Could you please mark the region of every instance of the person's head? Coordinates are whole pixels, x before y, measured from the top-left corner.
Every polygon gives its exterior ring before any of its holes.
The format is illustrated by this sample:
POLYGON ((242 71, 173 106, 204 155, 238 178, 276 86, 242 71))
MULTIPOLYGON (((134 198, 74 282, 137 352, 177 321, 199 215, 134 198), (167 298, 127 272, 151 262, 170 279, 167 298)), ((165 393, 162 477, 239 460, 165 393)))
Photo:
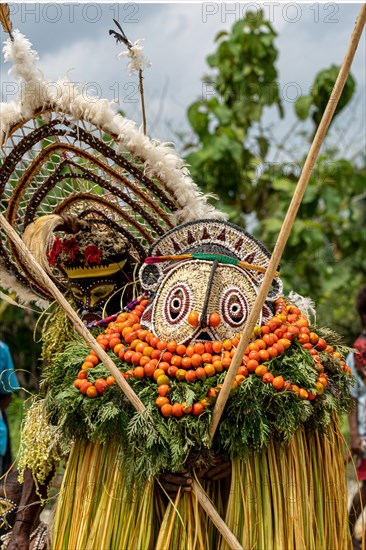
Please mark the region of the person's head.
POLYGON ((366 328, 366 285, 359 290, 359 291, 356 298, 356 309, 358 312, 360 316, 361 322, 363 327, 366 328))

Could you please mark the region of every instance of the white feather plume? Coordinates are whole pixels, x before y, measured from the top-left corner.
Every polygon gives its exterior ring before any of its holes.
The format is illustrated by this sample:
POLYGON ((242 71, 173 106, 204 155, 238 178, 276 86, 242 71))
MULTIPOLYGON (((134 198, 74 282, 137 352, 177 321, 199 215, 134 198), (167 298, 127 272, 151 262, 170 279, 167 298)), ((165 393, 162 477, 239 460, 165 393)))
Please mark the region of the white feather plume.
POLYGON ((8 133, 10 128, 21 118, 20 113, 20 107, 18 103, 13 101, 7 103, 3 102, 0 103, 0 142, 3 143, 7 138, 8 133))
POLYGON ((129 70, 129 76, 133 76, 137 74, 141 70, 151 67, 151 62, 144 56, 143 51, 144 48, 141 44, 142 39, 138 39, 133 43, 131 47, 126 50, 124 50, 117 55, 118 58, 126 57, 130 57, 130 62, 126 65, 129 70))
POLYGON ((8 37, 3 49, 5 63, 10 61, 13 65, 9 71, 16 78, 22 80, 24 84, 21 88, 20 94, 19 109, 20 113, 23 118, 30 118, 38 107, 43 103, 46 104, 49 100, 48 96, 50 88, 49 84, 45 79, 42 72, 37 66, 37 62, 39 58, 38 53, 32 49, 32 44, 17 28, 13 34, 13 41, 8 37))
POLYGON ((33 311, 32 309, 14 300, 9 296, 3 292, 1 290, 0 293, 0 299, 3 300, 9 304, 16 307, 33 311))
POLYGON ((290 303, 299 308, 301 312, 305 314, 308 319, 312 319, 314 325, 316 325, 316 312, 315 305, 312 299, 308 297, 304 297, 297 293, 292 290, 288 295, 290 303))
POLYGON ((20 303, 25 304, 31 302, 35 302, 36 305, 42 309, 48 308, 49 302, 43 299, 29 288, 20 283, 13 273, 8 270, 4 262, 0 260, 0 284, 2 288, 11 292, 15 292, 20 303))
POLYGON ((32 49, 32 44, 17 28, 13 33, 13 40, 9 38, 7 39, 3 48, 4 58, 5 62, 11 62, 13 66, 8 73, 13 75, 17 78, 26 81, 43 79, 43 75, 36 65, 39 58, 38 53, 32 49))

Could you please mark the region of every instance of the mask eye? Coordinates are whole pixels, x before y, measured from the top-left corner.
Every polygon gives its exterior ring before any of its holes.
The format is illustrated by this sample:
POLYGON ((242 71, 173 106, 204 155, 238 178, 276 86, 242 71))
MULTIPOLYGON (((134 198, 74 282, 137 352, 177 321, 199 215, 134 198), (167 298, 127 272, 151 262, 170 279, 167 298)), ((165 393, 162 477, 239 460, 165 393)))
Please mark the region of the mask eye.
POLYGON ((107 284, 109 285, 105 285, 97 287, 91 291, 92 296, 98 299, 106 297, 115 289, 115 285, 113 284, 107 284))
POLYGON ((220 306, 221 313, 223 321, 230 327, 237 327, 243 324, 247 319, 249 311, 248 301, 242 291, 238 288, 232 287, 224 291, 221 301, 220 306))
POLYGON ((71 287, 71 290, 73 295, 75 299, 79 300, 83 300, 85 294, 84 293, 82 290, 76 287, 71 287))
POLYGON ((190 306, 191 300, 189 291, 188 286, 182 283, 178 283, 170 289, 168 293, 165 301, 164 308, 165 317, 169 325, 177 325, 185 318, 188 313, 190 306))

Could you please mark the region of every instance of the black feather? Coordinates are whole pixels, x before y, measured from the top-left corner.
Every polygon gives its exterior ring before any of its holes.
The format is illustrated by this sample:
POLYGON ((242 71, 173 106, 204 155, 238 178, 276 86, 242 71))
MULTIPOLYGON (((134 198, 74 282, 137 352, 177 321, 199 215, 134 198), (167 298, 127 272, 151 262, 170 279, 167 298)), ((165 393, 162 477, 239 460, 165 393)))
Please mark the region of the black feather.
POLYGON ((121 43, 125 44, 128 49, 131 49, 132 45, 132 44, 128 39, 119 23, 114 18, 113 20, 114 22, 117 27, 121 32, 122 33, 119 33, 111 29, 109 31, 109 35, 113 35, 116 40, 116 43, 123 42, 121 43))

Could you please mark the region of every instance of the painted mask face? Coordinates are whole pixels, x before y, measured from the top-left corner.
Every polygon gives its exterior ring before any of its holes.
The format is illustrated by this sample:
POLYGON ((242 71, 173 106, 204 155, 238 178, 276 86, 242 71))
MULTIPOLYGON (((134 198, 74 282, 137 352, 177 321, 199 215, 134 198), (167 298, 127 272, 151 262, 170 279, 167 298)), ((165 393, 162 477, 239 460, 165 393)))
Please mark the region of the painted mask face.
MULTIPOLYGON (((201 220, 182 225, 172 230, 152 245, 149 255, 139 273, 145 289, 154 291, 155 295, 141 317, 141 324, 164 341, 174 340, 178 343, 187 344, 199 341, 232 339, 243 330, 255 301, 265 271, 270 259, 270 255, 263 245, 239 228, 230 223, 213 220, 201 220)), ((276 277, 265 305, 257 322, 262 323, 273 315, 272 304, 282 293, 282 282, 276 277)))
POLYGON ((94 281, 91 279, 76 279, 70 284, 70 288, 76 303, 82 310, 82 320, 89 322, 102 317, 102 313, 103 307, 108 299, 116 292, 118 288, 116 282, 109 278, 107 279, 94 281))
POLYGON ((202 261, 193 265, 189 261, 172 268, 163 281, 152 304, 147 309, 142 319, 143 323, 153 329, 159 338, 166 341, 175 340, 179 343, 186 343, 198 340, 223 340, 227 338, 232 338, 243 329, 257 294, 256 288, 248 276, 240 269, 231 265, 218 265, 215 270, 212 262, 202 261), (191 312, 199 313, 201 324, 197 327, 192 327, 187 318, 191 312), (217 327, 210 326, 210 317, 211 313, 218 313, 221 321, 217 327))
POLYGON ((69 278, 69 286, 75 301, 80 310, 80 315, 84 323, 88 323, 102 319, 104 315, 109 315, 115 313, 121 309, 121 293, 123 292, 124 303, 130 302, 132 289, 131 285, 126 287, 126 284, 130 282, 132 278, 132 272, 124 266, 123 270, 117 272, 111 275, 103 276, 99 275, 80 278, 69 278), (103 311, 106 305, 106 312, 103 311))
MULTIPOLYGON (((172 269, 163 281, 152 305, 151 322, 158 336, 163 340, 175 340, 180 343, 184 343, 194 340, 222 340, 230 338, 243 329, 251 308, 257 295, 255 287, 248 277, 237 267, 228 265, 220 265, 215 269, 211 283, 210 279, 213 269, 213 263, 202 261, 196 264, 192 272, 192 263, 188 261, 172 269), (189 314, 194 311, 199 313, 201 321, 200 326, 192 327, 188 321, 189 314), (210 326, 209 319, 212 312, 220 315, 221 323, 215 327, 210 326)), ((146 322, 146 315, 142 320, 146 322)))

